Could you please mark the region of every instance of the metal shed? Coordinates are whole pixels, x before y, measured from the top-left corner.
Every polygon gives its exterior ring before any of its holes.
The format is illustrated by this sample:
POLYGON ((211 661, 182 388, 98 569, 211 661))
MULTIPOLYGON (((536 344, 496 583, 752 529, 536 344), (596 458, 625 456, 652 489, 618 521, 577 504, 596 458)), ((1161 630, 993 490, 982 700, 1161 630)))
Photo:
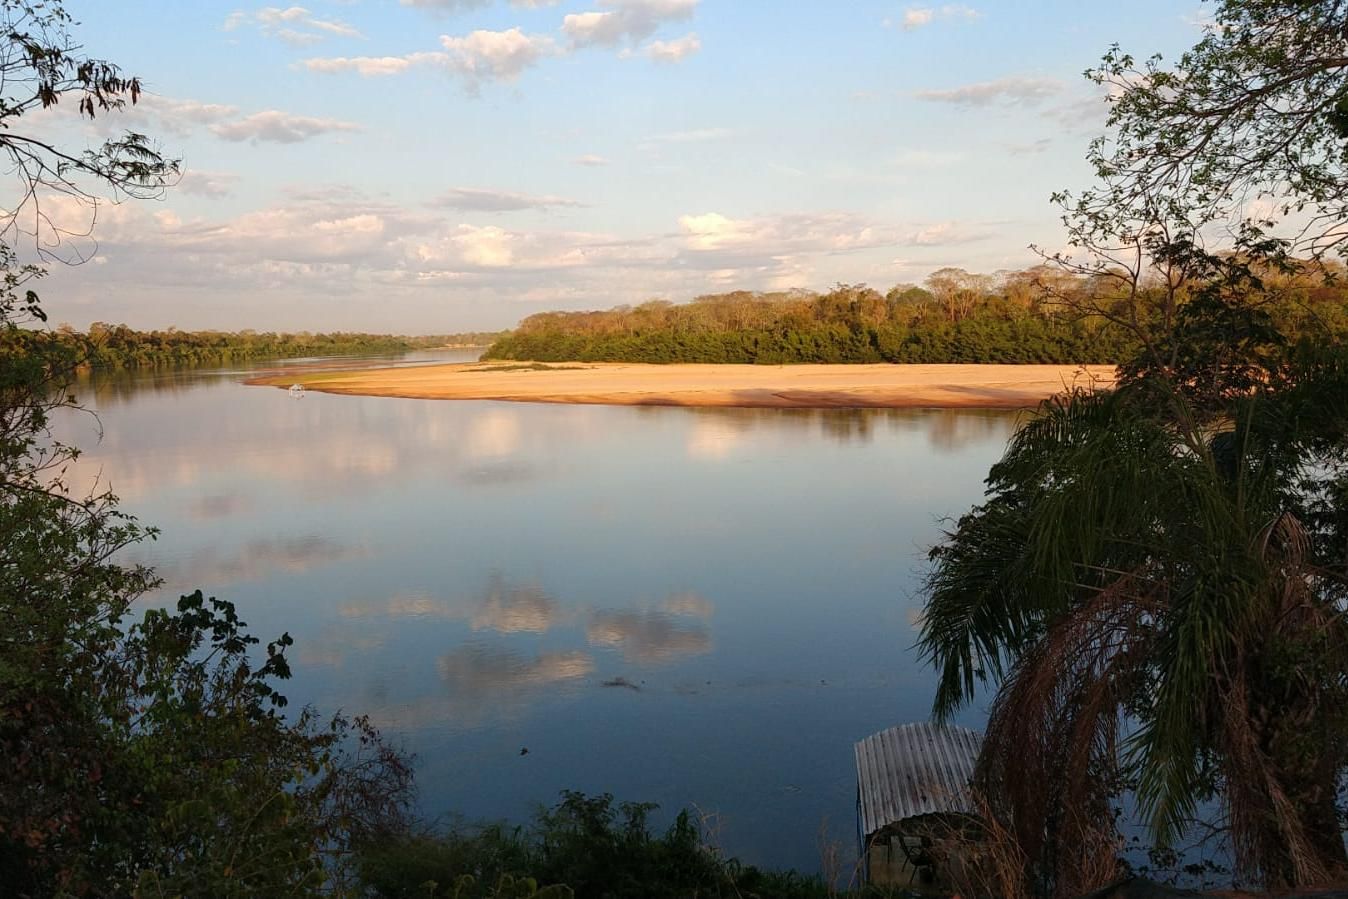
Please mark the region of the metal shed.
POLYGON ((908 870, 910 879, 917 863, 910 842, 905 842, 902 823, 928 815, 973 814, 969 788, 981 745, 981 734, 966 728, 922 722, 893 727, 866 738, 855 744, 858 785, 857 805, 859 846, 870 878, 873 861, 882 863, 893 879, 899 869, 908 870), (891 849, 895 837, 904 859, 895 862, 891 849), (873 858, 872 850, 879 845, 886 849, 881 857, 873 858))

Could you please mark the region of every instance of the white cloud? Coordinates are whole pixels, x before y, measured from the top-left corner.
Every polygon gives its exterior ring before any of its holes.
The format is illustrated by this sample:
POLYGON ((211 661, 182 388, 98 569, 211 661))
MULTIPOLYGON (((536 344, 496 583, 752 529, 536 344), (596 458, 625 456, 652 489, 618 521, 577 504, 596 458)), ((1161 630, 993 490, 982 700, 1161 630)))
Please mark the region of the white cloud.
POLYGON ((910 9, 905 12, 900 25, 906 30, 914 30, 929 24, 934 20, 934 11, 929 8, 919 8, 915 9, 910 9))
POLYGON ((322 134, 338 132, 352 132, 362 130, 354 123, 328 118, 321 118, 288 114, 278 110, 266 110, 236 121, 211 125, 210 130, 224 140, 237 142, 242 141, 285 143, 297 143, 322 134))
POLYGON ((575 47, 603 46, 615 46, 626 43, 635 44, 651 36, 664 24, 691 19, 700 0, 600 0, 601 10, 565 15, 561 28, 575 47))
POLYGON ((672 63, 678 63, 700 51, 702 45, 699 36, 695 33, 691 33, 680 38, 670 41, 653 41, 642 47, 640 52, 649 58, 657 62, 672 63))
POLYGON ((343 38, 362 38, 362 33, 352 25, 339 20, 318 18, 307 9, 298 5, 286 8, 274 7, 262 7, 254 12, 236 11, 229 15, 223 25, 224 30, 230 31, 247 26, 255 27, 265 36, 277 38, 287 43, 298 46, 316 43, 332 37, 343 38))
POLYGON ((603 167, 609 165, 609 160, 604 157, 593 154, 585 154, 573 160, 574 164, 584 167, 603 167))
POLYGON ((560 50, 552 38, 542 35, 528 35, 518 27, 503 31, 476 30, 465 36, 441 35, 440 41, 443 50, 416 52, 399 56, 309 58, 301 64, 310 71, 324 73, 353 72, 365 77, 377 77, 401 74, 414 67, 433 67, 446 71, 460 78, 470 93, 475 93, 483 81, 513 81, 525 70, 535 65, 543 58, 559 54, 560 50))
POLYGON ((449 57, 448 66, 471 84, 484 80, 513 80, 524 70, 534 65, 542 58, 556 54, 558 50, 553 38, 537 35, 526 35, 518 27, 503 31, 476 30, 464 37, 441 36, 440 40, 449 57))
POLYGON ((918 91, 914 95, 919 99, 962 106, 981 107, 996 105, 1031 105, 1039 103, 1061 92, 1065 86, 1058 79, 1035 77, 1013 76, 992 81, 981 82, 954 88, 918 91))
MULTIPOLYGON (((909 7, 904 13, 899 24, 904 31, 913 31, 927 26, 937 21, 973 21, 981 17, 981 13, 970 7, 960 4, 949 4, 939 7, 909 7)), ((890 21, 886 20, 886 26, 892 25, 890 21)))
POLYGON ((432 200, 429 205, 442 208, 469 211, 507 212, 535 209, 541 210, 566 207, 580 207, 584 205, 578 201, 562 197, 468 188, 451 188, 432 200))
POLYGON ((310 71, 325 73, 354 72, 364 77, 376 77, 400 74, 417 65, 438 64, 443 65, 446 60, 445 54, 434 52, 422 52, 398 56, 380 56, 311 58, 304 61, 302 65, 310 71))

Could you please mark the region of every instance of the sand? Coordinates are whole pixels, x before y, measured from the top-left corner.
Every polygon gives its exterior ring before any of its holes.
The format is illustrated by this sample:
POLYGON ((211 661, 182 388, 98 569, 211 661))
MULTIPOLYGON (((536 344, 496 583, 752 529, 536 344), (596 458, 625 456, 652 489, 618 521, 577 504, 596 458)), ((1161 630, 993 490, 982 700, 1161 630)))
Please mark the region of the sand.
POLYGON ((784 366, 596 363, 501 363, 438 365, 282 375, 256 378, 248 383, 287 387, 298 382, 307 389, 330 393, 412 398, 624 405, 809 408, 1023 408, 1075 386, 1109 387, 1116 373, 1110 366, 1004 365, 793 365, 784 366))

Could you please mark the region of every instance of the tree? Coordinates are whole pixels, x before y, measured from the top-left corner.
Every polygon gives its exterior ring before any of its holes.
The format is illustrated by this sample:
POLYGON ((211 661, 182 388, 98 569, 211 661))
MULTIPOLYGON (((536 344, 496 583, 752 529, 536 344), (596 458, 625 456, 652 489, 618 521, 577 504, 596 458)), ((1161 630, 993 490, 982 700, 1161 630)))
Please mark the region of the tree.
POLYGON ((90 119, 118 111, 140 99, 141 83, 108 61, 86 56, 68 32, 73 21, 60 2, 35 2, 31 0, 0 0, 0 150, 9 159, 16 181, 14 198, 0 215, 0 269, 4 269, 5 289, 0 321, 13 321, 15 315, 45 320, 36 293, 16 289, 42 274, 40 265, 52 261, 79 263, 89 255, 69 240, 90 235, 98 197, 146 199, 159 196, 178 176, 179 161, 167 157, 144 135, 131 131, 105 141, 101 147, 81 151, 67 150, 46 139, 23 133, 19 120, 36 110, 73 105, 75 115, 90 119), (87 224, 82 226, 45 211, 56 197, 65 198, 90 211, 87 224), (35 258, 23 259, 27 251, 35 258))
POLYGON ((1216 4, 1202 40, 1168 68, 1158 55, 1139 65, 1116 45, 1088 77, 1109 89, 1113 100, 1109 116, 1110 134, 1093 145, 1092 161, 1111 190, 1086 192, 1080 208, 1098 209, 1100 201, 1124 199, 1129 209, 1167 197, 1165 210, 1197 232, 1214 225, 1266 232, 1278 227, 1294 249, 1317 255, 1344 251, 1348 237, 1340 225, 1348 215, 1348 159, 1343 155, 1348 126, 1348 5, 1340 0, 1225 0, 1216 4))
POLYGON ((984 298, 992 288, 992 279, 985 275, 973 274, 959 268, 946 267, 933 272, 926 280, 926 286, 929 291, 944 308, 949 319, 954 322, 966 317, 971 313, 978 301, 984 298))
POLYGON ((946 716, 985 688, 996 691, 979 770, 979 784, 1018 837, 1041 888, 1071 896, 1110 877, 1115 838, 1111 799, 1131 785, 1158 843, 1173 842, 1207 799, 1217 800, 1239 873, 1271 887, 1321 884, 1348 876, 1337 797, 1348 769, 1348 555, 1348 356, 1323 321, 1292 336, 1269 312, 1294 303, 1307 283, 1336 275, 1324 256, 1343 252, 1348 173, 1344 169, 1348 3, 1300 0, 1221 0, 1204 38, 1170 70, 1155 58, 1139 69, 1115 47, 1090 77, 1113 90, 1109 133, 1091 145, 1098 186, 1079 195, 1058 193, 1071 244, 1085 258, 1050 257, 1073 281, 1047 289, 1054 299, 1129 329, 1140 348, 1113 394, 1077 393, 1050 403, 1014 439, 988 479, 988 500, 963 517, 933 554, 921 644, 941 675, 934 711, 946 716))
POLYGON ((981 683, 996 687, 981 766, 982 784, 1014 824, 1027 854, 1052 871, 1061 896, 1090 889, 1077 872, 1099 870, 1094 855, 1114 831, 1107 801, 1119 781, 1135 783, 1142 808, 1162 843, 1181 833, 1204 799, 1221 799, 1243 872, 1272 886, 1322 883, 1346 872, 1335 799, 1348 754, 1348 634, 1341 607, 1348 594, 1344 493, 1348 480, 1348 357, 1306 352, 1278 380, 1228 404, 1221 419, 1199 415, 1169 381, 1147 377, 1108 395, 1076 394, 1052 403, 1017 435, 989 478, 989 500, 966 515, 934 554, 921 645, 941 673, 935 711, 945 715, 975 696, 981 683))

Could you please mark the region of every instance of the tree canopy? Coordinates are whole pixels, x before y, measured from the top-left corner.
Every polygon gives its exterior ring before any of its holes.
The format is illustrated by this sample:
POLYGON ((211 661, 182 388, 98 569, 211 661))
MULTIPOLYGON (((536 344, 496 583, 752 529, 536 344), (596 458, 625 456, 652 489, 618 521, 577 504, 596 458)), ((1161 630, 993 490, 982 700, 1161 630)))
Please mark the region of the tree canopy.
POLYGON ((1218 0, 1203 38, 1170 67, 1156 57, 1141 65, 1115 47, 1088 76, 1111 90, 1110 130, 1090 148, 1098 182, 1086 192, 1058 194, 1075 254, 1051 257, 1068 275, 1088 279, 1095 289, 1064 298, 1073 309, 1109 320, 1134 336, 1136 349, 1112 395, 1077 393, 1047 403, 1015 438, 989 476, 987 500, 962 517, 934 552, 920 645, 940 673, 935 712, 946 715, 988 688, 994 697, 977 784, 1031 861, 1029 887, 1052 895, 1075 896, 1114 877, 1115 805, 1122 790, 1132 790, 1157 841, 1168 846, 1213 802, 1221 814, 1205 823, 1229 846, 1240 876, 1270 887, 1320 885, 1348 877, 1338 797, 1348 771, 1348 634, 1343 625, 1348 602, 1348 361, 1340 331, 1317 312, 1291 330, 1279 310, 1309 307, 1290 285, 1333 290, 1339 280, 1346 211, 1348 4, 1323 0, 1218 0))

